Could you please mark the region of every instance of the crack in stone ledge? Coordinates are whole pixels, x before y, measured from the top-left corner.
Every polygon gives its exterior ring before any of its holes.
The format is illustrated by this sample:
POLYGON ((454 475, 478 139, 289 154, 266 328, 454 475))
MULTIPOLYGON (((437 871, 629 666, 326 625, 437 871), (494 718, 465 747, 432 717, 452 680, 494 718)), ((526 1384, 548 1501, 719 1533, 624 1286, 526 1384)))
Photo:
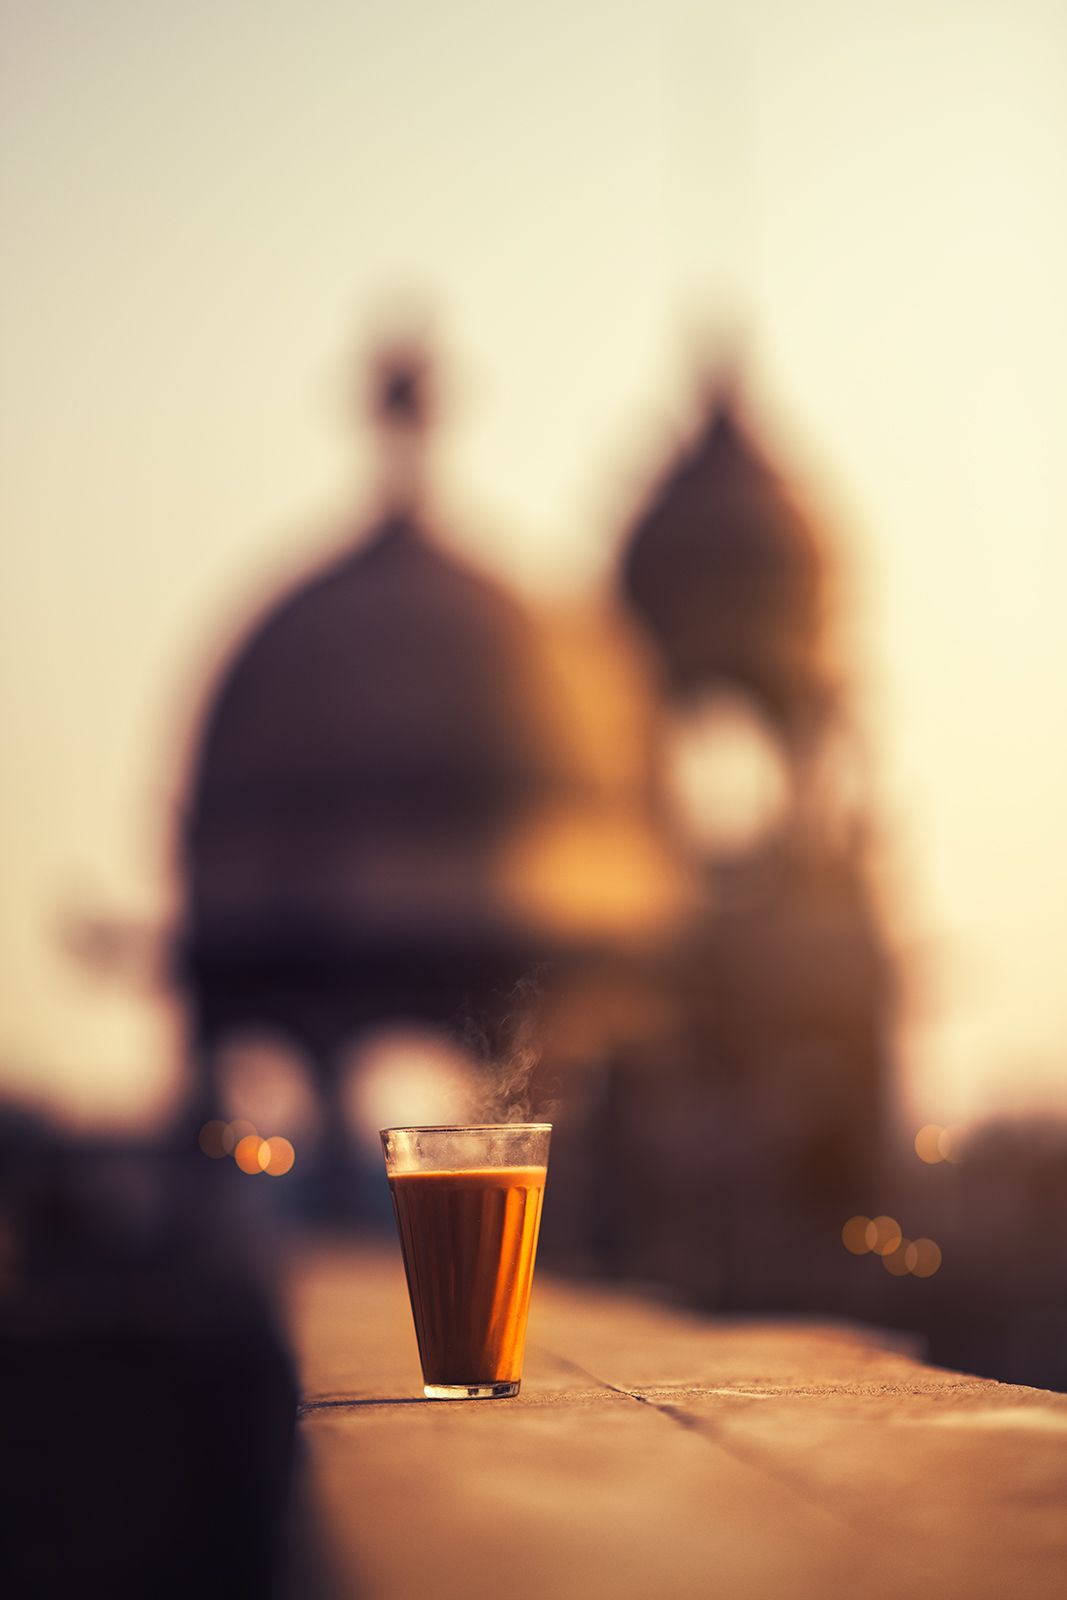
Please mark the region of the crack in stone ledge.
MULTIPOLYGON (((840 1528, 862 1535, 866 1530, 859 1521, 827 1505, 800 1480, 771 1463, 761 1454, 738 1445, 738 1441, 726 1438, 722 1429, 712 1418, 693 1415, 679 1406, 633 1389, 614 1384, 555 1351, 545 1351, 563 1368, 584 1377, 596 1386, 654 1410, 679 1427, 700 1437, 710 1446, 721 1450, 738 1462, 763 1474, 840 1528)), ((736 1391, 717 1389, 689 1391, 722 1396, 737 1393, 743 1398, 756 1398, 736 1391)))

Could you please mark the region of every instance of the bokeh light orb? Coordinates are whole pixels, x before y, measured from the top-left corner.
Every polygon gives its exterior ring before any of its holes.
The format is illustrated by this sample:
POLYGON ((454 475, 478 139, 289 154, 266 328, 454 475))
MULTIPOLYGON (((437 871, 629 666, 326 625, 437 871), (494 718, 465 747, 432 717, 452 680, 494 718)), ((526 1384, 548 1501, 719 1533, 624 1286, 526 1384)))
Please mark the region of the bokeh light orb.
POLYGON ((263 1141, 260 1152, 261 1167, 268 1175, 276 1177, 285 1175, 292 1169, 295 1159, 295 1148, 288 1138, 276 1134, 263 1141))
POLYGON ((872 1221, 866 1215, 857 1215, 848 1219, 841 1229, 842 1242, 847 1250, 856 1255, 868 1254, 872 1248, 868 1240, 867 1233, 872 1221))
POLYGON ((902 1277, 906 1276, 910 1270, 908 1264, 908 1253, 911 1247, 911 1242, 900 1237, 896 1246, 892 1249, 882 1253, 882 1266, 893 1276, 902 1277))
POLYGON ((902 1231, 895 1219, 887 1215, 880 1215, 869 1222, 865 1231, 865 1236, 868 1249, 884 1257, 890 1254, 899 1247, 902 1237, 902 1231))
MULTIPOLYGON (((233 1153, 234 1159, 239 1169, 247 1175, 256 1175, 266 1170, 261 1151, 268 1143, 255 1133, 250 1133, 239 1139, 233 1153)), ((269 1146, 266 1153, 269 1162, 269 1146)))
POLYGON ((941 1129, 939 1144, 941 1159, 950 1163, 957 1164, 963 1159, 963 1151, 964 1131, 958 1125, 941 1129))
POLYGON ((927 1238, 919 1238, 906 1245, 907 1270, 916 1277, 925 1278, 933 1276, 940 1268, 942 1261, 942 1253, 938 1243, 927 1238))
POLYGON ((914 1145, 915 1151, 920 1160, 928 1164, 936 1164, 945 1159, 942 1143, 946 1130, 939 1124, 926 1124, 915 1134, 914 1145))
POLYGON ((210 1120, 203 1125, 199 1133, 198 1140, 201 1151, 210 1158, 216 1160, 221 1159, 232 1152, 234 1145, 233 1136, 228 1123, 218 1120, 210 1120))

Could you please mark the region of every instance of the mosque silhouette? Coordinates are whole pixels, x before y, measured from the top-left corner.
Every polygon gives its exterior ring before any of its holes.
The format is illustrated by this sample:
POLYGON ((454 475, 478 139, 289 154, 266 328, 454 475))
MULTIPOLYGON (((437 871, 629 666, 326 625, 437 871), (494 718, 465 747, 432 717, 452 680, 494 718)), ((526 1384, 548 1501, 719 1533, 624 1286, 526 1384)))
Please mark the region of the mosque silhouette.
POLYGON ((807 1303, 821 1262, 836 1271, 841 1221, 866 1201, 883 1118, 892 981, 863 867, 867 820, 844 680, 831 648, 832 555, 755 443, 728 388, 709 394, 690 443, 667 468, 622 536, 613 589, 578 627, 530 610, 457 556, 436 532, 425 463, 434 377, 425 351, 400 345, 383 352, 371 374, 385 491, 379 519, 273 605, 238 647, 209 699, 191 761, 180 851, 184 906, 175 963, 187 1006, 195 1120, 224 1114, 226 1049, 236 1037, 271 1033, 304 1065, 324 1113, 317 1163, 323 1204, 339 1213, 358 1208, 360 1157, 345 1121, 340 1086, 363 1041, 414 1025, 469 1046, 472 1023, 485 1042, 479 1072, 489 1087, 514 1045, 517 985, 537 972, 537 1057, 527 1109, 551 1108, 557 1128, 543 1248, 559 1264, 665 1280, 720 1306, 807 1303))

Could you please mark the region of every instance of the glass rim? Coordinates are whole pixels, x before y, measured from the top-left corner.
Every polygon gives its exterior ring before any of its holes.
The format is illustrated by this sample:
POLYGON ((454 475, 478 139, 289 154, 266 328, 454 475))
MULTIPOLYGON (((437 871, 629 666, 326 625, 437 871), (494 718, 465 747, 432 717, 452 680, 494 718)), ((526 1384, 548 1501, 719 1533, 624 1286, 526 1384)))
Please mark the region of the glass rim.
POLYGON ((407 1133, 411 1134, 428 1133, 475 1133, 530 1132, 553 1131, 554 1125, 548 1121, 534 1123, 509 1123, 399 1126, 379 1129, 380 1137, 393 1133, 407 1133))

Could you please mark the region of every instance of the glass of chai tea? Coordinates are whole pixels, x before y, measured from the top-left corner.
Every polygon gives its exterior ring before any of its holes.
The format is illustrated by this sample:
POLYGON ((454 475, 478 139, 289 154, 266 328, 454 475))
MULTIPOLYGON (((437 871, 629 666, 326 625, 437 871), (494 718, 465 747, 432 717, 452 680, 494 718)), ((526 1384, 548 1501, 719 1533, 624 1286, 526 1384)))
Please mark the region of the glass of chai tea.
POLYGON ((546 1175, 551 1123, 483 1126, 383 1129, 381 1136, 401 1244, 427 1399, 471 1399, 513 1396, 520 1390, 527 1318, 546 1175))

